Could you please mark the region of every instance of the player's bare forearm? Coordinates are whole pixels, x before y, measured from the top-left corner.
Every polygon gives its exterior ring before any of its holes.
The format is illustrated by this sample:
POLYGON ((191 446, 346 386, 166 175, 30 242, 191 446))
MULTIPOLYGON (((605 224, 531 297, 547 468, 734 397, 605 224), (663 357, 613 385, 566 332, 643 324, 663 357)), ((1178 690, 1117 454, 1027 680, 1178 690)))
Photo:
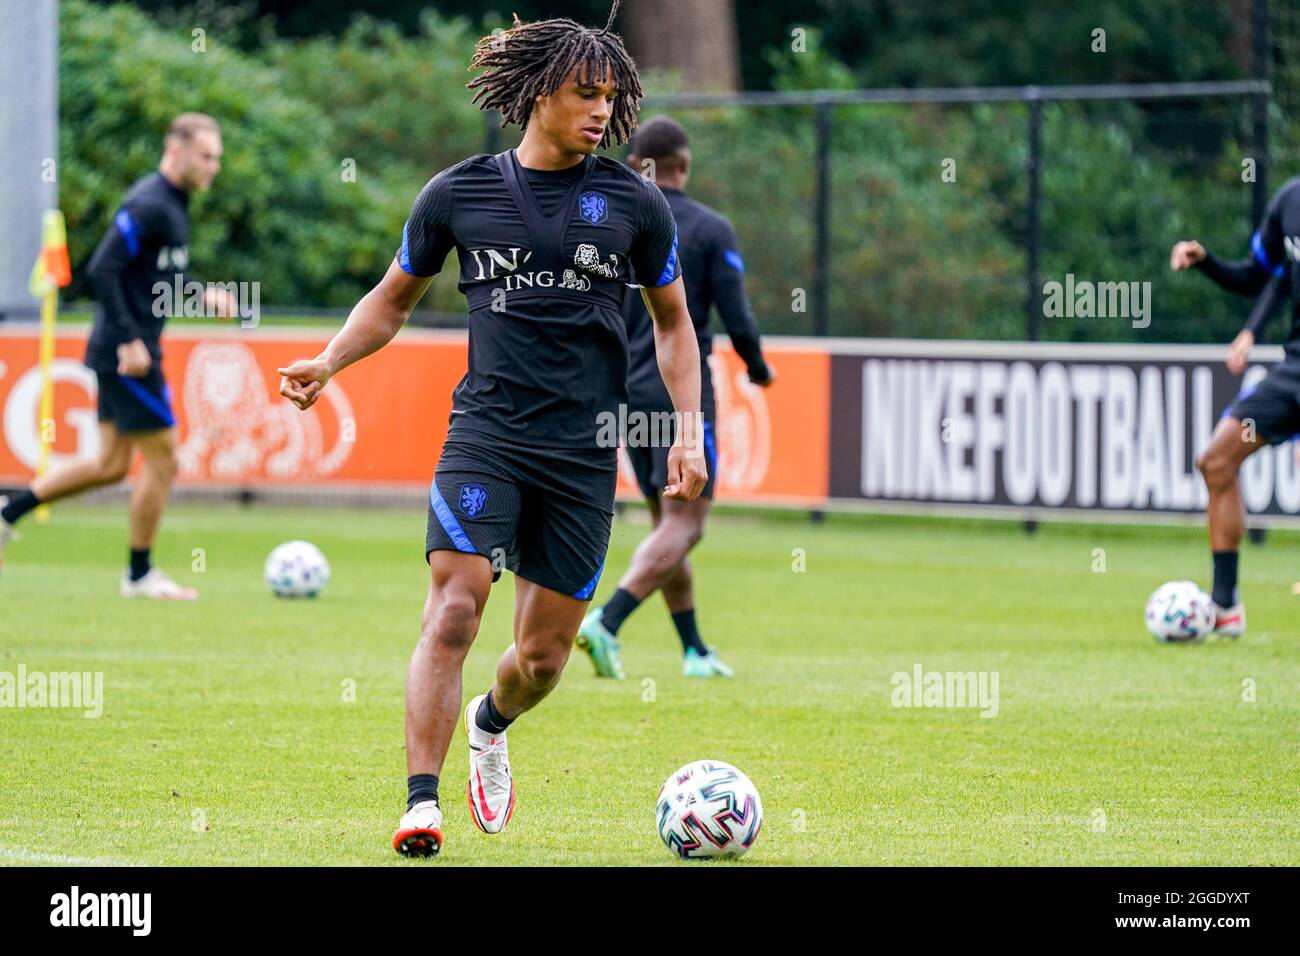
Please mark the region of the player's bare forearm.
POLYGON ((431 281, 431 277, 418 277, 408 274, 394 261, 380 283, 362 298, 350 314, 344 325, 317 358, 298 360, 277 371, 282 375, 280 393, 304 410, 312 406, 331 377, 348 366, 374 352, 392 340, 408 318, 431 281))
POLYGON ((643 287, 642 294, 654 323, 655 343, 658 366, 676 411, 684 416, 692 412, 697 419, 700 409, 701 376, 699 348, 685 298, 681 278, 668 285, 655 289, 643 287))
POLYGON ((344 326, 333 338, 321 355, 332 375, 376 351, 391 341, 404 324, 432 279, 410 276, 394 262, 381 282, 363 297, 353 309, 344 326))

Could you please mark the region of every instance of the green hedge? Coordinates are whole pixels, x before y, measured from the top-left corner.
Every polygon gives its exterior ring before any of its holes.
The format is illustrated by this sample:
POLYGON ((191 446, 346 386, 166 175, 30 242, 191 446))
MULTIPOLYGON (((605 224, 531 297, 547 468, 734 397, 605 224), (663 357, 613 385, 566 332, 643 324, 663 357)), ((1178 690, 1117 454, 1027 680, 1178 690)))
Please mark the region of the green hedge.
MULTIPOLYGON (((254 52, 238 52, 209 34, 206 52, 194 52, 188 31, 158 26, 127 5, 106 7, 68 0, 61 6, 61 201, 68 218, 75 271, 86 262, 130 182, 156 167, 166 122, 183 110, 206 110, 222 122, 226 150, 222 172, 209 192, 194 199, 193 264, 201 278, 261 281, 264 305, 350 307, 391 262, 410 203, 424 182, 438 170, 486 147, 488 119, 470 104, 466 68, 479 26, 427 12, 417 37, 362 17, 342 36, 289 43, 268 33, 254 52)), ((1026 110, 1020 103, 947 107, 835 107, 831 151, 830 329, 837 335, 1017 338, 1025 323, 1026 110), (955 162, 956 182, 942 180, 942 163, 955 162)), ((1170 276, 1166 259, 1173 240, 1197 235, 1220 252, 1239 256, 1249 235, 1249 187, 1240 181, 1244 102, 1182 105, 1183 113, 1144 112, 1130 104, 1048 105, 1045 110, 1042 280, 1152 281, 1153 322, 1146 331, 1121 320, 1043 319, 1043 337, 1080 340, 1221 341, 1231 336, 1250 304, 1222 294, 1199 276, 1170 276)), ((691 134, 695 166, 690 192, 727 213, 740 234, 755 309, 765 330, 786 333, 812 332, 814 160, 813 115, 808 108, 676 110, 691 134)), ((855 80, 813 37, 809 55, 772 58, 781 88, 848 87, 855 80)), ((439 277, 425 303, 429 308, 463 312, 452 267, 439 277)), ((671 90, 671 77, 646 77, 650 93, 671 90)), ((505 130, 498 139, 503 147, 517 142, 517 131, 505 130)))

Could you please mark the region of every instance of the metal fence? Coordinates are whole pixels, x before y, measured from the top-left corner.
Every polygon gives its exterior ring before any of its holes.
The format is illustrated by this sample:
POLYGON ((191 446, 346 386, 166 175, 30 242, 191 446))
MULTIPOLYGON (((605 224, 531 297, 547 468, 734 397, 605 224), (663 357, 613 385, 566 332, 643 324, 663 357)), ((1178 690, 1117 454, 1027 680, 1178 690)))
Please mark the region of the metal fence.
MULTIPOLYGON (((669 112, 683 122, 691 136, 694 167, 688 191, 732 219, 747 266, 747 286, 763 331, 775 334, 1014 340, 1223 342, 1234 334, 1250 305, 1198 278, 1169 273, 1167 252, 1177 238, 1200 238, 1221 255, 1242 256, 1269 195, 1271 88, 1262 80, 1101 86, 864 90, 657 95, 645 99, 643 117, 669 112), (1146 283, 1146 323, 1131 316, 1052 314, 1045 293, 1047 283, 1146 283)), ((443 270, 413 321, 420 325, 463 327, 466 320, 453 269, 443 270)), ((264 316, 338 322, 346 310, 265 304, 264 316)), ((500 115, 485 113, 483 150, 494 153, 517 142, 518 130, 500 128, 500 115)), ((431 156, 432 169, 456 160, 431 156)))
POLYGON ((1202 282, 1169 274, 1168 249, 1179 238, 1199 237, 1223 254, 1240 256, 1269 196, 1268 83, 1245 82, 1049 87, 824 91, 661 96, 646 99, 645 116, 666 112, 679 118, 691 133, 695 170, 688 191, 732 218, 746 256, 750 293, 765 329, 780 333, 1007 339, 1217 341, 1234 332, 1248 306, 1202 282), (1051 315, 1044 284, 1069 278, 1094 282, 1149 282, 1149 325, 1134 328, 1132 316, 1051 315))

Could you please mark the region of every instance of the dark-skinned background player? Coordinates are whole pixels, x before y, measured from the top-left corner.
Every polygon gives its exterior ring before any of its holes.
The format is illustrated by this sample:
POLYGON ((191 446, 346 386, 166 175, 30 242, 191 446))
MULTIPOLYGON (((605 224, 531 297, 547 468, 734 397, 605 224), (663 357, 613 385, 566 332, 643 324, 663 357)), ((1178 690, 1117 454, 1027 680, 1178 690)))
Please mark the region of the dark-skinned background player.
MULTIPOLYGON (((655 430, 644 430, 640 443, 631 428, 626 449, 655 529, 636 549, 627 570, 604 606, 591 608, 579 631, 578 645, 587 651, 599 676, 623 678, 618 632, 631 613, 659 589, 682 644, 684 675, 694 677, 732 676, 732 670, 701 639, 696 619, 693 573, 688 554, 702 538, 717 479, 716 404, 708 358, 712 351, 711 312, 715 306, 734 348, 745 364, 750 382, 766 387, 775 379, 763 356, 758 327, 744 288, 744 263, 734 228, 723 215, 684 194, 692 163, 687 133, 677 121, 661 115, 642 124, 632 142, 628 164, 653 179, 667 198, 679 230, 683 279, 701 358, 702 380, 701 402, 709 481, 700 497, 688 503, 664 497, 668 449, 655 430)), ((656 362, 654 328, 637 289, 633 288, 625 295, 623 309, 629 341, 629 416, 666 416, 672 407, 656 362)))
POLYGON ((1261 295, 1248 321, 1229 348, 1228 367, 1235 375, 1243 372, 1257 333, 1281 303, 1289 299, 1292 305, 1291 326, 1284 346, 1285 358, 1260 383, 1239 395, 1227 409, 1197 463, 1208 487, 1208 529, 1213 565, 1212 597, 1216 609, 1216 633, 1235 638, 1245 632, 1245 607, 1238 593, 1239 547, 1244 531, 1245 510, 1239 487, 1239 469, 1246 459, 1265 446, 1279 444, 1300 434, 1300 308, 1296 270, 1300 249, 1300 178, 1292 178, 1275 193, 1256 232, 1252 236, 1250 254, 1241 260, 1227 261, 1210 254, 1198 240, 1180 241, 1171 250, 1171 268, 1176 271, 1195 267, 1225 289, 1244 295, 1261 295))

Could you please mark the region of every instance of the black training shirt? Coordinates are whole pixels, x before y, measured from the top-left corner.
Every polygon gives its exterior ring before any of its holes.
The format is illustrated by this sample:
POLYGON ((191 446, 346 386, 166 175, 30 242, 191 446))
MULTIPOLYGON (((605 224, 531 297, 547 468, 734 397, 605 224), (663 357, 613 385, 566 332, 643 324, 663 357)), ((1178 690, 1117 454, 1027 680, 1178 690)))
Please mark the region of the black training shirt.
POLYGON ((111 372, 117 370, 117 347, 138 338, 145 343, 156 365, 162 361, 160 338, 167 315, 155 315, 155 284, 161 282, 174 289, 178 274, 183 287, 188 260, 188 194, 156 172, 137 181, 125 195, 111 225, 88 262, 87 271, 96 300, 94 323, 87 345, 85 364, 98 371, 111 372))
POLYGON ((408 274, 427 277, 439 272, 449 251, 458 251, 460 288, 469 305, 469 355, 467 372, 454 391, 450 435, 468 433, 551 447, 595 448, 605 413, 617 416, 619 405, 626 402, 627 348, 621 309, 623 293, 634 272, 660 287, 678 278, 677 233, 670 208, 659 190, 619 162, 591 155, 570 170, 523 170, 512 150, 495 156, 480 153, 439 173, 420 191, 404 229, 397 261, 408 274))
MULTIPOLYGON (((724 215, 672 188, 662 189, 678 227, 681 268, 689 310, 700 349, 702 382, 701 411, 708 418, 713 418, 715 402, 710 369, 707 360, 712 351, 711 308, 715 305, 737 353, 745 362, 752 380, 765 381, 769 373, 762 355, 758 327, 744 289, 743 278, 745 268, 734 229, 724 215)), ((623 313, 627 329, 630 365, 628 381, 629 401, 632 408, 649 411, 672 410, 670 397, 657 365, 653 323, 638 287, 630 287, 624 295, 623 313)))

